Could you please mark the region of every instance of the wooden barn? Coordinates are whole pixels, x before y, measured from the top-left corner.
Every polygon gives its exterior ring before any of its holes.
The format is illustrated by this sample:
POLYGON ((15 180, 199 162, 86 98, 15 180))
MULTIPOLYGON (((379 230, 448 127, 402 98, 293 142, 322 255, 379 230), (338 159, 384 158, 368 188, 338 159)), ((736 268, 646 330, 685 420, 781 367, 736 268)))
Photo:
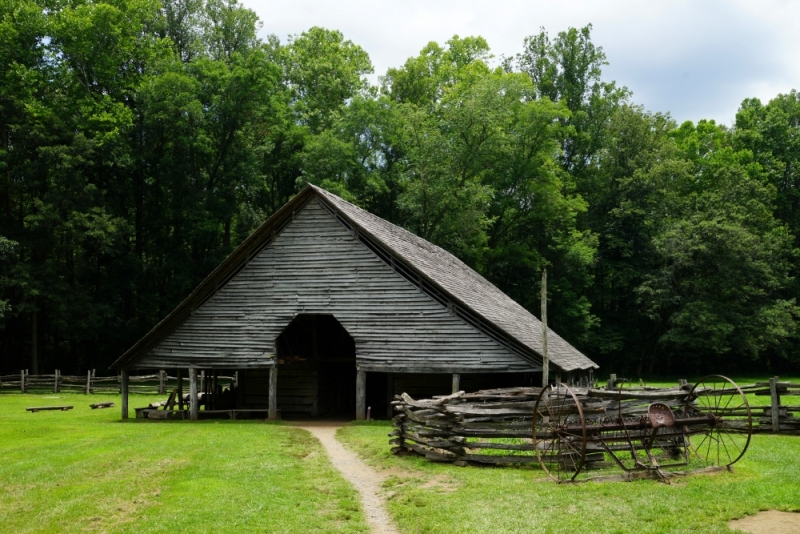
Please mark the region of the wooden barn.
MULTIPOLYGON (((130 371, 149 369, 175 369, 180 377, 187 370, 192 393, 197 393, 199 371, 207 378, 205 389, 216 407, 266 409, 273 419, 278 413, 339 414, 363 419, 369 406, 374 416, 386 416, 392 396, 403 391, 420 395, 445 394, 454 389, 523 386, 542 379, 542 329, 539 320, 450 253, 319 188, 309 185, 260 227, 217 267, 183 302, 111 366, 122 374, 123 417, 127 417, 127 384, 130 371), (236 372, 237 384, 225 390, 210 377, 236 372)), ((598 366, 552 331, 547 331, 551 372, 575 377, 589 372, 598 366)), ((198 418, 197 394, 192 394, 189 412, 192 419, 198 418)))

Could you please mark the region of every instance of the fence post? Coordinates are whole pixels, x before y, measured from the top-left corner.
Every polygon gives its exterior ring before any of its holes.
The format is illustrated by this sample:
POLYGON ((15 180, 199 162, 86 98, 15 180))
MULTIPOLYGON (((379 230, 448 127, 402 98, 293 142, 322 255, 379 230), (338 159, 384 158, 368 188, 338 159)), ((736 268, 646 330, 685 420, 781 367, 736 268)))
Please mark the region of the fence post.
POLYGON ((87 370, 87 377, 85 394, 88 395, 90 394, 91 384, 91 370, 87 370))
POLYGON ((55 368, 54 381, 54 387, 53 392, 58 394, 59 390, 59 384, 58 386, 59 378, 59 370, 55 368))
POLYGON ((616 378, 617 378, 616 374, 610 374, 609 380, 608 380, 606 388, 608 390, 613 390, 616 383, 616 378))
POLYGON ((25 394, 25 371, 24 369, 20 371, 21 385, 21 393, 25 394))
POLYGON ((165 392, 165 384, 164 377, 165 371, 163 370, 159 370, 159 386, 158 393, 160 394, 164 394, 165 392))
POLYGON ((454 373, 452 376, 452 384, 451 393, 454 394, 460 391, 460 374, 454 373))
POLYGON ((780 398, 777 389, 778 376, 769 379, 771 400, 772 429, 774 433, 779 433, 780 429, 779 420, 779 414, 780 398))

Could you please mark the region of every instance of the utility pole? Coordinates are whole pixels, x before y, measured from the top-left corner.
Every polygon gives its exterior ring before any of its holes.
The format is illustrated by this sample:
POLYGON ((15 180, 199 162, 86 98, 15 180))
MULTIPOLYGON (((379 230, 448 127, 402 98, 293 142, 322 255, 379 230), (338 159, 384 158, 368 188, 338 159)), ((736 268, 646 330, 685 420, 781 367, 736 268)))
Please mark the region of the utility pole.
POLYGON ((549 382, 549 361, 547 335, 548 331, 547 322, 547 272, 545 267, 542 274, 541 291, 541 313, 542 335, 542 355, 543 359, 542 372, 542 387, 546 387, 549 382))

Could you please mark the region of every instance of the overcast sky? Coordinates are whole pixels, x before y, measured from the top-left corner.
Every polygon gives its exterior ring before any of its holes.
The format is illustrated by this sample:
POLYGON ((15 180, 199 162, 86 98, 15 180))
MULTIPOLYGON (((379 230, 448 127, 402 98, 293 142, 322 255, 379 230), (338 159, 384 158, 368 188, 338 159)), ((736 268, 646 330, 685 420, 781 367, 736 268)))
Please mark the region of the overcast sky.
POLYGON ((539 1, 415 0, 393 1, 371 0, 296 0, 280 2, 261 0, 242 0, 244 5, 255 11, 263 22, 262 35, 276 34, 284 43, 288 35, 300 33, 315 25, 338 30, 369 53, 377 75, 415 55, 429 40, 442 43, 452 36, 481 35, 487 39, 496 57, 513 55, 521 51, 524 37, 538 32, 542 26, 552 35, 567 28, 593 24, 592 42, 603 47, 609 62, 603 76, 633 90, 634 100, 651 111, 670 112, 677 121, 711 118, 731 125, 742 99, 755 96, 766 102, 777 94, 800 88, 800 1, 786 0, 739 1, 735 0, 657 1, 539 1))

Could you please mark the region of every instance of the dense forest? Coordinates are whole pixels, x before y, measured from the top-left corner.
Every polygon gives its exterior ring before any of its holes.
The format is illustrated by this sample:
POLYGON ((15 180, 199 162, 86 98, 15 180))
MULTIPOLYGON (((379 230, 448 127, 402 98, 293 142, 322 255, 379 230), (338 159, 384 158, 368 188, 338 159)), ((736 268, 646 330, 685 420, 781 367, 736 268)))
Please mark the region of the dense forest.
POLYGON ((602 76, 608 58, 591 39, 591 27, 531 34, 514 57, 495 57, 483 37, 454 37, 445 43, 430 42, 415 56, 375 79, 368 52, 336 31, 316 27, 286 40, 259 37, 261 24, 253 12, 230 0, 0 0, 0 371, 105 368, 176 305, 255 228, 309 182, 318 185, 451 251, 538 316, 541 270, 548 268, 550 325, 608 371, 643 376, 705 372, 784 372, 800 366, 798 249, 800 226, 800 94, 794 91, 767 102, 746 98, 729 128, 711 121, 677 123, 666 113, 652 113, 637 105, 631 92, 602 76))

